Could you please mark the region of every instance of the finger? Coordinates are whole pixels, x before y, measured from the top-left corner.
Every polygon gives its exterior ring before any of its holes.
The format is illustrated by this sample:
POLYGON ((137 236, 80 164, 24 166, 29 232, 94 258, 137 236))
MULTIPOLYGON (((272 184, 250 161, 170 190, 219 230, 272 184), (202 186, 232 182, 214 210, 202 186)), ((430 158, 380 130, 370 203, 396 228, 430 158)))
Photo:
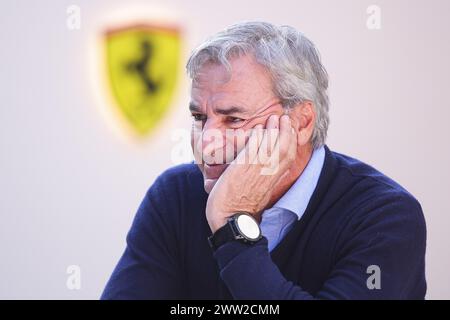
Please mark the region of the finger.
POLYGON ((249 164, 254 164, 258 163, 258 152, 262 141, 265 135, 265 131, 263 125, 261 124, 257 124, 254 129, 255 135, 254 135, 252 140, 249 139, 249 142, 247 143, 249 164))
MULTIPOLYGON (((275 117, 276 121, 275 128, 271 125, 271 129, 267 133, 271 138, 268 147, 268 151, 266 152, 268 156, 265 160, 264 166, 261 170, 261 175, 274 175, 278 173, 280 168, 280 158, 279 145, 280 133, 281 133, 279 128, 281 124, 281 120, 279 117, 275 117)), ((264 156, 264 151, 259 154, 264 156)))
POLYGON ((269 160, 273 153, 275 145, 277 141, 279 132, 278 128, 279 126, 279 115, 272 115, 268 118, 266 126, 266 130, 264 130, 264 135, 258 150, 258 157, 259 163, 263 164, 267 164, 269 160))
POLYGON ((254 127, 255 125, 254 123, 257 121, 261 121, 261 117, 262 118, 269 116, 273 114, 279 110, 279 104, 272 104, 271 106, 265 107, 260 110, 255 112, 255 114, 248 119, 246 119, 242 125, 238 127, 240 128, 247 127, 254 127))
POLYGON ((284 141, 280 145, 280 155, 284 161, 282 161, 286 164, 288 164, 293 160, 294 160, 297 154, 297 132, 292 125, 293 125, 292 119, 291 118, 287 116, 285 130, 283 131, 285 136, 286 136, 286 141, 284 141))
POLYGON ((292 126, 290 117, 287 115, 283 115, 280 119, 280 132, 278 141, 279 145, 280 156, 282 157, 286 155, 289 149, 289 144, 292 137, 292 126))
POLYGON ((288 168, 294 158, 295 159, 297 147, 297 144, 295 132, 292 126, 292 121, 288 115, 283 115, 280 119, 280 126, 279 135, 274 147, 273 152, 269 160, 269 168, 264 171, 264 175, 273 175, 278 173, 281 168, 281 172, 285 172, 285 169, 288 168))
POLYGON ((290 160, 296 159, 295 158, 297 154, 298 140, 298 133, 293 127, 291 130, 291 140, 289 145, 288 158, 290 160))
POLYGON ((250 130, 250 135, 245 146, 239 153, 236 158, 232 163, 233 164, 244 164, 246 163, 246 159, 248 159, 248 163, 250 163, 250 160, 254 158, 256 155, 258 149, 260 138, 258 137, 262 135, 262 130, 263 126, 260 124, 251 129, 250 130))

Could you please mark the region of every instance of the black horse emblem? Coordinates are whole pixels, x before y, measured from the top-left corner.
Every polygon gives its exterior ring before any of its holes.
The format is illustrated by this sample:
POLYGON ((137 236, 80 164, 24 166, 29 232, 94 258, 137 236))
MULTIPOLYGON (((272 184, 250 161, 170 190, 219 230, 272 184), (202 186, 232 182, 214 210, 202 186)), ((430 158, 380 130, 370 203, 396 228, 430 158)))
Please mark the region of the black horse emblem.
POLYGON ((126 66, 127 72, 137 73, 137 74, 143 83, 146 89, 146 94, 150 95, 156 92, 159 86, 159 83, 155 82, 150 76, 148 71, 148 67, 152 60, 153 46, 149 40, 145 39, 140 43, 141 54, 140 58, 136 61, 129 62, 126 66))

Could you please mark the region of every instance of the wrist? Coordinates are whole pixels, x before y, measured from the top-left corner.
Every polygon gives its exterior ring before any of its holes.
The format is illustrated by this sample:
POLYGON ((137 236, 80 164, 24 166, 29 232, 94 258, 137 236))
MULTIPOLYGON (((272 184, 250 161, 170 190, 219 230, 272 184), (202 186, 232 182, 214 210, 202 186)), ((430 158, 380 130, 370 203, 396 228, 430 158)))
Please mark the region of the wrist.
POLYGON ((219 229, 224 226, 227 222, 227 219, 225 218, 217 218, 215 219, 208 219, 208 223, 213 234, 219 229))
POLYGON ((251 215, 246 212, 236 212, 236 213, 223 222, 221 227, 216 227, 220 224, 211 223, 211 228, 213 233, 208 239, 211 247, 215 250, 226 242, 233 241, 240 241, 249 244, 255 244, 262 236, 258 223, 251 215))

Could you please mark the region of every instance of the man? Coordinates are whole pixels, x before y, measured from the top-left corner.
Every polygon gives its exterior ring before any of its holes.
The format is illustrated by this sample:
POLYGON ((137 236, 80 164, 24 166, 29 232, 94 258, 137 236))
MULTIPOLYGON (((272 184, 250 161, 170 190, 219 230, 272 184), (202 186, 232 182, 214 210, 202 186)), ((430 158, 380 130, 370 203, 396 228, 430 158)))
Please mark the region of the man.
POLYGON ((328 125, 328 77, 314 46, 305 36, 289 26, 278 27, 265 22, 247 22, 234 25, 210 38, 194 51, 187 64, 187 69, 192 81, 190 109, 193 117, 192 144, 196 164, 181 165, 168 170, 158 177, 143 200, 127 238, 127 247, 102 295, 104 299, 388 299, 423 299, 426 291, 424 268, 426 233, 424 217, 419 202, 402 187, 373 168, 355 159, 330 151, 325 142, 328 125))

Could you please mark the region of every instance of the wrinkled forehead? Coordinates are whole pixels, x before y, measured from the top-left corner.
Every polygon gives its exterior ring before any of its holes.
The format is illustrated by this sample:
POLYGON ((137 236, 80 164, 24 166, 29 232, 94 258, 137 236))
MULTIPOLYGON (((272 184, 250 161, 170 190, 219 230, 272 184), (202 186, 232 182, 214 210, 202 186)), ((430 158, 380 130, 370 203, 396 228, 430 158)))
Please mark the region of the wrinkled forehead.
POLYGON ((231 69, 231 67, 228 68, 221 64, 214 62, 205 62, 199 69, 192 80, 192 87, 199 88, 212 85, 217 86, 223 86, 229 83, 232 79, 236 81, 236 75, 233 77, 233 70, 236 74, 236 70, 231 69))
POLYGON ((191 98, 197 103, 206 103, 205 100, 238 100, 234 103, 246 101, 245 105, 254 105, 273 96, 272 81, 269 73, 265 67, 255 62, 251 56, 242 56, 230 60, 230 69, 220 64, 211 62, 206 63, 200 68, 192 82, 191 89, 191 98))

